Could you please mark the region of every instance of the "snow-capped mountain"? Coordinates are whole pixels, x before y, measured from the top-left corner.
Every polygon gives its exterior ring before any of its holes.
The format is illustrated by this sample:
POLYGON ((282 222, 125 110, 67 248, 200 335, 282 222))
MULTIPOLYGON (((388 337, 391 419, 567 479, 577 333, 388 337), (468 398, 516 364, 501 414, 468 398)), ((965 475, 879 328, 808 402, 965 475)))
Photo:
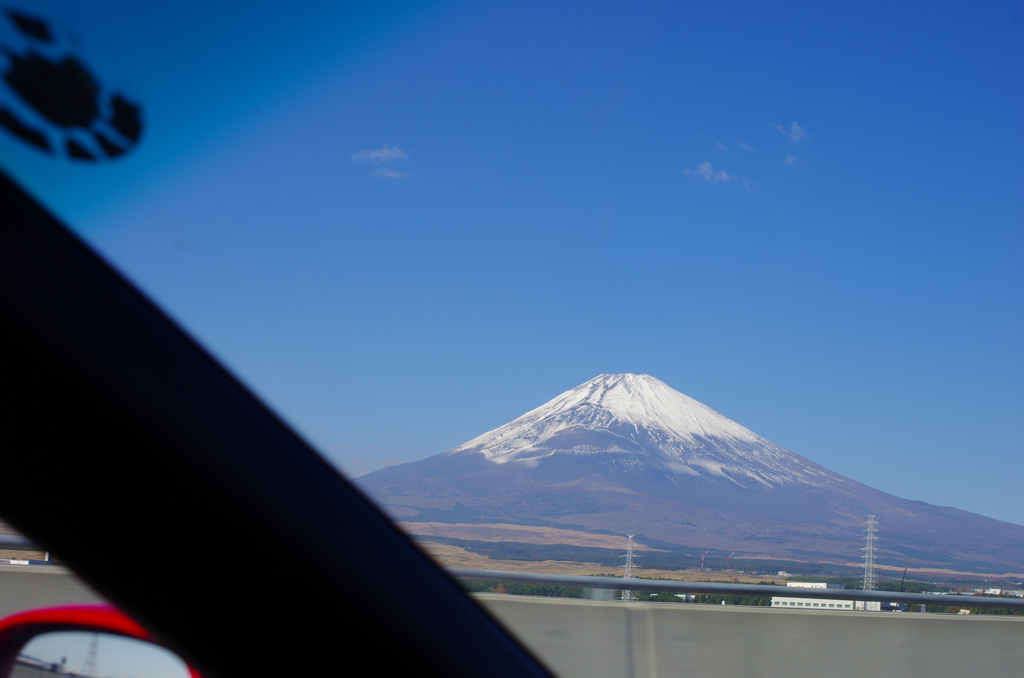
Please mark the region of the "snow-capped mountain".
POLYGON ((509 423, 449 451, 445 455, 478 454, 496 464, 514 463, 534 467, 555 455, 592 455, 624 470, 648 470, 664 474, 670 481, 681 475, 729 480, 743 487, 756 483, 768 488, 797 484, 819 486, 848 481, 782 448, 649 375, 604 374, 560 395, 509 423))
POLYGON ((887 552, 896 564, 994 572, 1024 572, 1024 527, 961 511, 898 498, 838 475, 763 438, 699 402, 646 375, 606 374, 592 379, 512 421, 451 450, 420 461, 386 468, 358 478, 357 483, 396 517, 408 521, 518 523, 646 535, 665 542, 780 557, 811 558, 840 562, 859 559, 866 514, 874 514, 882 526, 883 562, 887 552))

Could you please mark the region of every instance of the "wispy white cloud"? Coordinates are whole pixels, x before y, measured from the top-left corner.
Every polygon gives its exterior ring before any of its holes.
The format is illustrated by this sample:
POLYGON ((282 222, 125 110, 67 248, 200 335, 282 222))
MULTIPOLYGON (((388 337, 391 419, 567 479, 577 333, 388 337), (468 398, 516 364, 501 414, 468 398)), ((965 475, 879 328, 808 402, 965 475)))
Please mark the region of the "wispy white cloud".
POLYGON ((772 125, 791 140, 789 141, 798 142, 808 137, 805 131, 797 122, 793 122, 788 129, 778 124, 774 124, 772 125))
POLYGON ((784 161, 786 165, 793 165, 797 164, 798 160, 794 156, 788 155, 787 155, 784 161))
POLYGON ((750 145, 740 139, 737 139, 736 142, 738 146, 742 149, 746 151, 754 151, 755 149, 750 145))
POLYGON ((720 150, 725 151, 727 150, 727 147, 721 142, 717 142, 717 146, 720 150))
POLYGON ((379 149, 373 150, 363 150, 350 155, 351 159, 355 161, 366 161, 378 164, 391 161, 403 159, 408 156, 405 151, 397 147, 385 145, 379 149))
POLYGON ((378 167, 371 172, 371 176, 394 179, 408 176, 405 172, 394 170, 387 167, 378 167))
POLYGON ((686 169, 685 172, 690 175, 696 176, 703 180, 716 182, 721 181, 728 181, 737 179, 730 175, 724 170, 715 170, 712 166, 710 162, 705 161, 695 169, 686 169))

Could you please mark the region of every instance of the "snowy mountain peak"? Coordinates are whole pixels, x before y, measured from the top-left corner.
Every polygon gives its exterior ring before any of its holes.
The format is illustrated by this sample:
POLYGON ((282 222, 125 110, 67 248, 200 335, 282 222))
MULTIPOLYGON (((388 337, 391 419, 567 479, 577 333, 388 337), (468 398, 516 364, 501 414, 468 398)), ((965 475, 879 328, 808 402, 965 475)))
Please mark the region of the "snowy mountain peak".
POLYGON ((828 480, 848 481, 780 447, 649 375, 623 374, 604 374, 568 391, 511 422, 455 448, 444 454, 481 454, 494 464, 517 463, 533 468, 558 454, 604 459, 607 465, 640 473, 641 469, 669 477, 696 476, 725 479, 747 487, 750 481, 768 487, 796 483, 821 485, 828 480))
POLYGON ((649 429, 663 429, 684 441, 696 437, 743 440, 748 442, 765 441, 754 433, 703 404, 673 389, 663 382, 648 375, 627 374, 601 375, 563 394, 524 417, 546 409, 563 410, 586 404, 602 408, 622 422, 649 429))

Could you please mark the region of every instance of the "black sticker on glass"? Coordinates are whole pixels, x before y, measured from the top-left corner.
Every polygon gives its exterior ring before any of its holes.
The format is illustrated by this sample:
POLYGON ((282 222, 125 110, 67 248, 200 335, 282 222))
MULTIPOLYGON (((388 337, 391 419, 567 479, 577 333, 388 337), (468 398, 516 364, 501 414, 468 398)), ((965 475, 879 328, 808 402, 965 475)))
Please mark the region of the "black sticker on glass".
POLYGON ((67 40, 62 40, 51 24, 44 19, 7 9, 0 21, 7 20, 11 31, 3 31, 4 38, 0 45, 2 80, 0 87, 0 128, 47 154, 81 162, 94 162, 118 158, 132 149, 140 139, 143 127, 140 106, 121 93, 107 89, 69 45, 67 40))

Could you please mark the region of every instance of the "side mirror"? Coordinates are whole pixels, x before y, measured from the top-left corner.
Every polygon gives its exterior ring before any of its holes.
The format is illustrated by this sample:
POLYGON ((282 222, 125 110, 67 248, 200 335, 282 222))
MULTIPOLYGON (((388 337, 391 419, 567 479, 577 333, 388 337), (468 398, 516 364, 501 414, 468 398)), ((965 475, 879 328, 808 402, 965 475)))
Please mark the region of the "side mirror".
POLYGON ((118 678, 200 678, 199 674, 174 653, 161 645, 143 628, 119 611, 109 606, 77 606, 36 610, 17 614, 0 621, 0 678, 104 678, 114 676, 118 678))

